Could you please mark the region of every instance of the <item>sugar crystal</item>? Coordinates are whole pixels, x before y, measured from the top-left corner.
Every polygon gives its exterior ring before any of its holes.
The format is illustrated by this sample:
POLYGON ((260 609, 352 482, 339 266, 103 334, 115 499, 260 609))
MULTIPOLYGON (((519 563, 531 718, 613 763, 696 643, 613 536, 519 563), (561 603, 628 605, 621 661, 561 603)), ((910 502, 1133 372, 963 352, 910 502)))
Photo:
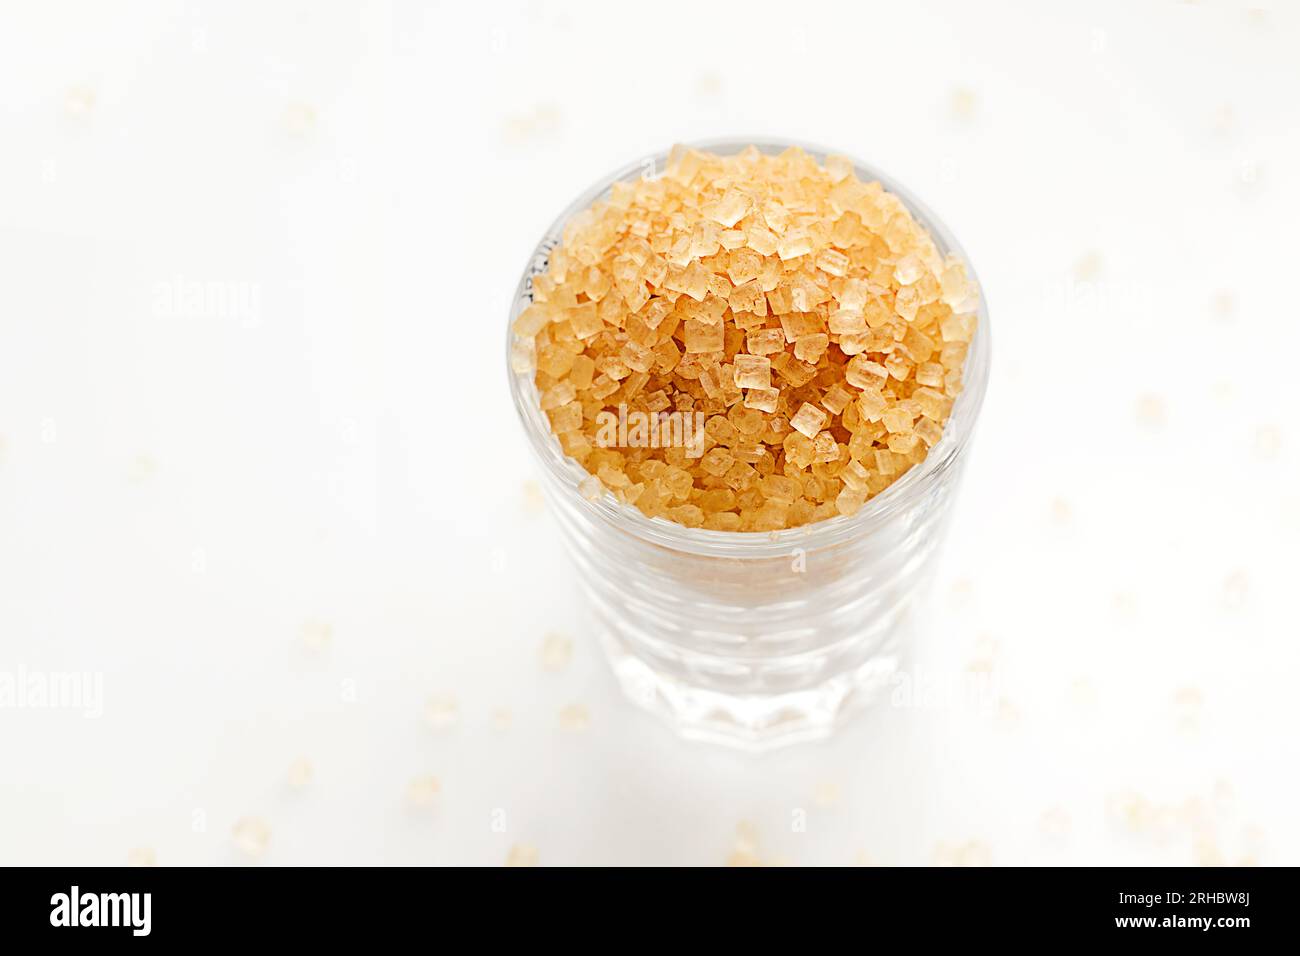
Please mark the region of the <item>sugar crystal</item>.
POLYGON ((773 388, 750 388, 745 391, 744 403, 746 407, 766 412, 773 413, 777 411, 780 394, 780 390, 773 388))
POLYGON ((830 342, 828 335, 820 332, 800 336, 794 342, 794 354, 797 360, 812 365, 816 365, 828 349, 830 342))
POLYGON ((782 330, 771 328, 763 328, 749 331, 746 336, 746 347, 748 352, 754 355, 770 355, 782 351, 786 343, 785 336, 782 330))
POLYGON ((827 413, 823 410, 805 402, 801 406, 796 413, 790 420, 791 426, 804 435, 809 438, 815 437, 827 421, 827 413))

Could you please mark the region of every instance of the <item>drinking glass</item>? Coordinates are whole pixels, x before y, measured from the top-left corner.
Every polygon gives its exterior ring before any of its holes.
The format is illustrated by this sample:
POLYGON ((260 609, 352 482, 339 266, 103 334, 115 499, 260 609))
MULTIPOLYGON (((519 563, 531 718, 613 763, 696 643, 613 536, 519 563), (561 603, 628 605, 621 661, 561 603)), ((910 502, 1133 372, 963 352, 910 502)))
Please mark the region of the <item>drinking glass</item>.
MULTIPOLYGON (((628 698, 669 721, 683 735, 754 749, 825 736, 853 711, 891 686, 916 627, 988 381, 990 354, 989 318, 981 291, 977 328, 966 358, 963 389, 938 441, 924 460, 853 514, 776 532, 728 532, 689 528, 660 518, 651 519, 607 493, 593 502, 577 491, 587 471, 563 453, 541 406, 532 373, 508 370, 514 403, 542 470, 544 494, 560 526, 589 611, 589 619, 628 698)), ((507 325, 507 346, 514 340, 509 326, 531 301, 532 278, 543 272, 569 218, 609 193, 612 183, 663 174, 668 152, 637 161, 601 180, 573 201, 541 239, 519 283, 507 325)), ((855 159, 856 174, 863 182, 880 181, 931 234, 941 254, 956 253, 966 264, 969 278, 977 282, 972 266, 944 224, 895 180, 855 159)), ((771 155, 797 144, 823 163, 827 149, 788 141, 722 140, 693 145, 726 156, 751 144, 771 155)))

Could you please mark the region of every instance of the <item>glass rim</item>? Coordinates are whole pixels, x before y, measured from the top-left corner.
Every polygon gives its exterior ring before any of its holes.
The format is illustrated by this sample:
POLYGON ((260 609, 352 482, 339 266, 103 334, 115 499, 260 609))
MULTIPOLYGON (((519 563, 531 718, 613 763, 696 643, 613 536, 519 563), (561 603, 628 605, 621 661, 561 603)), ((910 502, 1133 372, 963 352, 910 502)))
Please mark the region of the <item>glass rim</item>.
POLYGON ((729 156, 751 145, 767 155, 797 146, 823 164, 828 155, 841 155, 851 160, 856 175, 864 182, 876 181, 902 201, 914 218, 929 232, 941 254, 959 256, 980 292, 976 328, 963 369, 963 385, 939 440, 923 460, 849 516, 842 515, 779 531, 726 531, 690 528, 662 517, 649 518, 633 506, 622 503, 607 490, 593 501, 578 493, 578 482, 590 474, 575 460, 565 455, 541 407, 533 373, 516 373, 510 364, 514 320, 531 301, 531 280, 544 269, 549 252, 559 243, 565 225, 575 214, 608 195, 614 183, 629 180, 650 170, 661 174, 670 150, 647 155, 599 179, 569 204, 548 229, 531 254, 512 299, 506 330, 506 367, 515 408, 534 449, 548 473, 590 518, 610 525, 651 544, 693 554, 743 559, 787 556, 794 550, 809 551, 854 540, 872 531, 929 490, 955 464, 972 435, 989 382, 990 336, 987 300, 971 260, 944 223, 905 186, 855 157, 811 143, 770 137, 728 138, 688 142, 688 147, 729 156))

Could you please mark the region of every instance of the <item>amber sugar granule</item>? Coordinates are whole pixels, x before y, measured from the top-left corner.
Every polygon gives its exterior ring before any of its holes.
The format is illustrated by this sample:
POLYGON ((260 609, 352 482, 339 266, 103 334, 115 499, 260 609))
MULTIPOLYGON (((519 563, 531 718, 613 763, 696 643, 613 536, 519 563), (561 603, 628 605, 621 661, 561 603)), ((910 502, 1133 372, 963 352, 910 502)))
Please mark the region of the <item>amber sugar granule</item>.
POLYGON ((542 406, 564 450, 590 473, 583 495, 593 497, 606 490, 645 513, 693 527, 733 531, 773 531, 853 513, 923 459, 938 440, 962 385, 962 367, 975 329, 978 294, 961 261, 940 255, 931 236, 879 182, 860 182, 848 160, 833 156, 821 165, 797 147, 771 157, 751 148, 727 157, 676 146, 662 176, 614 184, 610 196, 574 216, 532 288, 532 302, 515 320, 514 371, 534 374, 542 406), (621 413, 624 421, 676 416, 680 424, 702 423, 702 435, 686 427, 612 430, 606 424, 621 413))

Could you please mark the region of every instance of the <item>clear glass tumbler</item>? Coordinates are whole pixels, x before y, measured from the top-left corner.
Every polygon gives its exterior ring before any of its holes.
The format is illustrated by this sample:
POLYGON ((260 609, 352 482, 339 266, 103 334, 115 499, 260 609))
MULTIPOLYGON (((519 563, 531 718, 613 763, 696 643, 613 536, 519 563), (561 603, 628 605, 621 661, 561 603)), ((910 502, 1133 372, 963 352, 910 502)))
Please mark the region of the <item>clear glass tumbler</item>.
MULTIPOLYGON (((891 684, 918 616, 989 378, 990 331, 986 305, 981 293, 977 329, 965 362, 964 385, 942 435, 925 460, 852 515, 772 533, 708 531, 647 517, 608 494, 592 502, 576 488, 587 472, 563 453, 541 408, 532 373, 509 372, 514 403, 544 472, 543 485, 584 590, 594 629, 628 698, 667 719, 681 734, 755 749, 827 735, 849 713, 891 684)), ((572 202, 541 240, 518 285, 506 331, 531 300, 532 279, 544 270, 569 218, 609 192, 613 182, 663 174, 667 152, 638 161, 605 178, 572 202)), ((941 253, 956 252, 977 282, 972 266, 943 223, 896 181, 855 160, 858 178, 877 181, 901 199, 932 235, 941 253)), ((770 154, 797 144, 824 163, 827 149, 784 141, 727 140, 697 143, 698 148, 729 155, 751 144, 770 154)))

